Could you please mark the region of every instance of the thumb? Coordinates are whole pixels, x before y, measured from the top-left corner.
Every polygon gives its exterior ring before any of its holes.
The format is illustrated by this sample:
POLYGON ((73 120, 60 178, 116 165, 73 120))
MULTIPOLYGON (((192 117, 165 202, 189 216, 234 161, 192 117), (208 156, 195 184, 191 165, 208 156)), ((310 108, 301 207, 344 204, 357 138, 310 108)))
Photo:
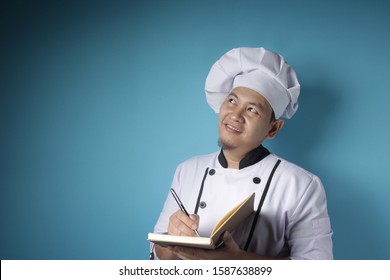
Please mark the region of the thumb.
POLYGON ((225 231, 222 237, 224 243, 227 248, 232 249, 238 249, 238 246, 234 240, 232 234, 230 232, 226 231, 225 231))
POLYGON ((231 242, 232 240, 232 235, 229 233, 231 232, 225 231, 222 237, 224 242, 226 243, 227 242, 231 242))
POLYGON ((199 215, 195 214, 191 214, 190 217, 190 218, 194 223, 193 225, 195 226, 194 230, 195 229, 198 227, 200 218, 199 215))
POLYGON ((195 214, 191 214, 190 217, 193 221, 198 222, 199 220, 199 215, 195 214))

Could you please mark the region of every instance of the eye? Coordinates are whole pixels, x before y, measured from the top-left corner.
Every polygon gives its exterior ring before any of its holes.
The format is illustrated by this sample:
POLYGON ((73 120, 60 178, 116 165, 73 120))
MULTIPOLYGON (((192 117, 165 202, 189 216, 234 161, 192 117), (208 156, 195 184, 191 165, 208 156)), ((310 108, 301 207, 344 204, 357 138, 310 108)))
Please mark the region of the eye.
POLYGON ((250 112, 256 114, 258 114, 258 110, 257 109, 253 107, 249 107, 248 110, 250 112))
POLYGON ((236 104, 237 102, 234 98, 230 98, 229 97, 228 102, 232 104, 236 104))

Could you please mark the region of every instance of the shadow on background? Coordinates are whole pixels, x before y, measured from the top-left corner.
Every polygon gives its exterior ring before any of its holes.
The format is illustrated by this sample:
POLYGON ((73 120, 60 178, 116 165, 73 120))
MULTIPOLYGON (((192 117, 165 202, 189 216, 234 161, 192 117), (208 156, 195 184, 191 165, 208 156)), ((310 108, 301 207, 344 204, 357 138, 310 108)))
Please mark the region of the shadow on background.
MULTIPOLYGON (((325 83, 314 85, 302 86, 299 110, 291 120, 286 120, 285 125, 277 137, 266 144, 274 152, 280 156, 299 165, 320 177, 324 185, 328 201, 328 209, 334 233, 333 238, 334 248, 338 248, 334 252, 335 259, 341 259, 337 256, 343 256, 342 259, 374 259, 378 255, 382 256, 389 255, 388 250, 382 246, 381 241, 387 238, 381 226, 381 213, 375 206, 378 202, 378 197, 371 194, 369 186, 364 187, 365 182, 360 182, 343 175, 343 167, 350 163, 350 159, 339 156, 337 161, 331 162, 331 151, 328 147, 336 144, 329 145, 323 139, 337 139, 339 133, 343 128, 343 120, 341 116, 348 113, 343 112, 348 105, 348 100, 343 100, 343 96, 349 95, 335 92, 329 87, 324 86, 324 84, 333 85, 332 79, 327 79, 325 83), (325 165, 327 161, 333 164, 325 165), (332 133, 334 137, 328 135, 332 133)), ((348 147, 340 147, 340 150, 348 150, 348 147)), ((362 161, 364 156, 362 147, 362 161)))

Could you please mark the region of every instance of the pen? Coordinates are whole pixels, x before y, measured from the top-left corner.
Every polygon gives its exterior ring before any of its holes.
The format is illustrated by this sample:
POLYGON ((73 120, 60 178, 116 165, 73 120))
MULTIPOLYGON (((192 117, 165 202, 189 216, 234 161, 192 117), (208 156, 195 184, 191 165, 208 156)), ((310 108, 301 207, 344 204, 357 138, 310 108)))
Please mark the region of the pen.
MULTIPOLYGON (((173 196, 181 210, 183 212, 189 217, 190 216, 186 209, 185 208, 177 194, 173 188, 170 189, 170 190, 173 196)), ((199 235, 199 234, 197 230, 196 229, 194 230, 197 235, 198 237, 199 235)))

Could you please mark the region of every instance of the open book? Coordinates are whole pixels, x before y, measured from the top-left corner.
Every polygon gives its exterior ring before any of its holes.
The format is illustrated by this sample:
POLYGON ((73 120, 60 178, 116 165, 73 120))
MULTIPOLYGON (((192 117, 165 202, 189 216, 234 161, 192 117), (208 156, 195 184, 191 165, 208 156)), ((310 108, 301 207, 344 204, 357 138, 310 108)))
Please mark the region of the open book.
POLYGON ((218 247, 221 243, 221 237, 224 232, 227 231, 231 232, 250 215, 253 211, 254 207, 254 203, 255 193, 253 193, 228 212, 216 225, 213 230, 210 237, 184 236, 178 236, 165 234, 151 233, 148 234, 148 241, 149 241, 164 247, 172 245, 181 246, 194 247, 206 249, 214 249, 218 247))

